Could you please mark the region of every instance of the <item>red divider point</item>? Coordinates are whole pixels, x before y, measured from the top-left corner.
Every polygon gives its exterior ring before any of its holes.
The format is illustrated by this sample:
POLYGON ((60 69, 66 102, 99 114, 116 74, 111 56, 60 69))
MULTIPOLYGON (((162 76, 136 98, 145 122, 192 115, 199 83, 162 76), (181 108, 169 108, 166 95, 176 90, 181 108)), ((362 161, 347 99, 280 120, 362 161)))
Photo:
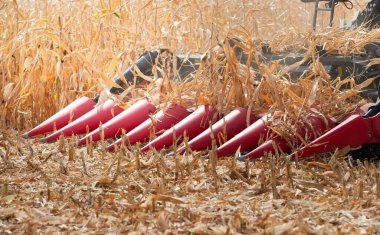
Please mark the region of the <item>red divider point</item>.
MULTIPOLYGON (((224 139, 228 140, 230 139, 243 130, 247 127, 247 109, 241 108, 237 108, 228 114, 213 125, 212 129, 214 133, 214 137, 218 146, 222 144, 224 139)), ((207 129, 190 141, 189 140, 188 145, 192 150, 197 151, 205 149, 208 147, 211 147, 212 143, 211 134, 211 129, 207 127, 207 129)), ((250 125, 258 119, 252 114, 248 116, 250 125)), ((177 150, 179 154, 183 154, 185 150, 185 146, 184 146, 177 150)))
POLYGON ((255 149, 245 155, 246 158, 253 159, 259 158, 269 153, 275 154, 276 151, 275 150, 274 145, 277 146, 278 151, 287 152, 291 149, 290 148, 285 141, 277 136, 277 138, 275 138, 266 142, 259 146, 255 149))
POLYGON ((157 150, 161 149, 165 147, 170 147, 173 143, 173 133, 175 129, 177 142, 179 143, 182 142, 184 134, 186 133, 187 138, 191 139, 193 138, 209 127, 209 123, 213 121, 214 116, 216 113, 216 109, 208 106, 202 106, 195 111, 184 119, 166 131, 160 136, 153 140, 141 149, 142 152, 146 152, 150 150, 150 148, 154 148, 157 150))
MULTIPOLYGON (((310 122, 298 127, 297 134, 308 141, 312 141, 336 125, 329 119, 325 119, 313 115, 306 118, 310 122)), ((270 140, 245 155, 246 158, 253 159, 261 157, 266 153, 270 153, 275 154, 275 149, 274 145, 277 145, 277 148, 283 152, 288 152, 292 149, 287 145, 286 141, 279 136, 275 136, 273 140, 270 140)), ((302 143, 300 139, 298 139, 294 142, 298 145, 302 143)))
POLYGON ((22 135, 22 136, 26 138, 45 133, 53 131, 55 126, 56 129, 60 129, 83 115, 93 109, 96 104, 95 101, 87 97, 82 97, 77 99, 64 108, 34 128, 28 132, 22 135))
POLYGON ((240 150, 247 150, 255 148, 258 146, 260 139, 265 139, 268 134, 269 134, 269 130, 267 122, 267 117, 265 116, 258 120, 238 134, 222 145, 218 148, 216 152, 218 157, 222 157, 227 155, 233 153, 240 147, 240 150))
POLYGON ((296 157, 301 158, 309 156, 315 154, 333 151, 336 149, 341 149, 349 145, 352 148, 356 148, 364 144, 367 144, 372 142, 376 142, 380 141, 373 136, 368 134, 372 130, 369 128, 369 124, 368 120, 372 118, 365 119, 359 115, 353 115, 347 119, 343 122, 334 128, 330 130, 304 147, 300 150, 292 154, 291 157, 294 158, 296 157))
MULTIPOLYGON (((143 142, 149 140, 150 135, 153 130, 155 135, 159 135, 162 131, 170 128, 182 120, 190 114, 183 106, 179 105, 172 105, 165 110, 162 110, 155 114, 152 119, 148 119, 132 130, 125 135, 127 139, 124 144, 127 146, 132 145, 138 142, 143 142)), ((110 151, 114 151, 115 145, 121 146, 122 140, 121 138, 106 148, 110 151)))
POLYGON ((51 142, 57 140, 62 133, 65 136, 70 136, 73 134, 82 134, 86 132, 86 128, 88 125, 89 132, 99 127, 100 123, 106 123, 107 121, 121 113, 124 109, 117 105, 114 100, 110 99, 104 103, 93 109, 74 121, 67 125, 50 135, 45 138, 41 139, 41 142, 51 142))
MULTIPOLYGON (((146 100, 140 100, 122 112, 121 113, 104 124, 102 126, 104 133, 104 137, 105 139, 114 137, 122 134, 122 129, 128 132, 143 122, 148 119, 150 114, 155 112, 156 108, 155 106, 146 100)), ((86 144, 86 140, 91 136, 91 141, 99 141, 101 138, 99 127, 81 139, 78 143, 79 146, 86 144)))

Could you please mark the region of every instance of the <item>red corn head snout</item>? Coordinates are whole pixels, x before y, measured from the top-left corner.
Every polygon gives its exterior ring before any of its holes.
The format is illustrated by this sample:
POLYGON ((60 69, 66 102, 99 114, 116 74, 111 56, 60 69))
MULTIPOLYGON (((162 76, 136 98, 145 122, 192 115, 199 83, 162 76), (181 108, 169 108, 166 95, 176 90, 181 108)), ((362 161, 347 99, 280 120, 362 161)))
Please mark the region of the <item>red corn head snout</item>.
POLYGON ((53 131, 54 128, 59 129, 65 126, 83 115, 93 109, 96 104, 95 101, 87 97, 81 97, 70 104, 63 109, 52 116, 28 132, 22 135, 25 138, 53 131))
POLYGON ((86 132, 87 126, 89 131, 91 131, 99 127, 100 123, 105 123, 109 120, 123 111, 123 109, 117 105, 114 100, 110 99, 104 103, 93 109, 74 121, 67 125, 50 135, 45 138, 41 139, 41 142, 50 142, 54 141, 58 139, 60 135, 69 136, 73 134, 82 134, 86 132))
POLYGON ((212 122, 216 113, 216 109, 208 106, 201 106, 201 107, 171 128, 166 131, 160 136, 153 140, 141 149, 142 152, 146 152, 150 150, 150 148, 154 148, 158 150, 163 148, 172 146, 174 140, 173 137, 173 133, 175 130, 177 141, 181 142, 185 134, 190 140, 196 136, 209 127, 209 123, 212 122))
MULTIPOLYGON (((218 146, 224 142, 224 139, 228 140, 246 128, 247 128, 247 110, 243 108, 237 108, 228 114, 213 125, 212 126, 213 134, 215 139, 218 146)), ((211 130, 212 129, 208 128, 207 129, 190 141, 188 142, 188 146, 193 150, 197 151, 205 149, 212 145, 211 130)), ((257 120, 253 114, 250 114, 248 118, 249 118, 249 123, 251 124, 257 120)), ((177 150, 179 154, 183 154, 185 151, 185 146, 184 146, 177 150)))
POLYGON ((301 158, 320 153, 335 151, 335 149, 341 149, 347 146, 350 146, 350 148, 357 148, 364 144, 379 143, 380 141, 380 114, 371 117, 365 118, 359 115, 353 115, 337 126, 318 138, 313 141, 307 146, 296 152, 291 155, 294 159, 297 155, 297 157, 301 158))
MULTIPOLYGON (((141 100, 136 103, 122 112, 118 115, 102 125, 103 130, 105 139, 114 137, 122 134, 123 128, 127 132, 131 130, 143 122, 148 119, 150 114, 155 112, 156 108, 153 104, 145 100, 141 100)), ((96 129, 81 139, 78 143, 78 146, 86 144, 86 139, 90 139, 90 136, 92 141, 99 141, 101 138, 100 129, 96 129)))
POLYGON ((265 139, 269 134, 269 129, 267 121, 267 116, 264 116, 245 129, 241 132, 219 147, 216 152, 218 157, 222 157, 235 152, 240 147, 241 150, 247 150, 255 148, 258 146, 260 140, 264 138, 265 139))
MULTIPOLYGON (((307 141, 311 141, 322 135, 324 133, 336 125, 329 119, 324 119, 320 117, 314 116, 310 116, 306 119, 308 119, 308 123, 303 124, 303 125, 298 127, 297 134, 303 138, 307 141)), ((279 136, 277 136, 272 139, 266 142, 250 152, 244 156, 246 158, 253 159, 261 157, 265 154, 271 153, 274 154, 276 153, 276 149, 283 152, 289 152, 291 149, 285 140, 279 136)), ((298 145, 302 143, 298 137, 294 144, 298 145)))
POLYGON ((266 154, 270 153, 275 154, 277 149, 277 151, 279 151, 286 152, 290 150, 290 148, 287 144, 285 140, 278 136, 277 136, 273 138, 275 139, 269 140, 267 141, 250 152, 245 155, 241 158, 238 160, 253 159, 259 158, 265 155, 266 154))
MULTIPOLYGON (((124 144, 127 146, 132 145, 138 142, 143 142, 149 140, 150 135, 152 130, 155 135, 159 135, 162 131, 170 128, 189 115, 189 112, 183 106, 179 105, 172 105, 164 111, 162 110, 153 116, 152 120, 148 119, 132 130, 126 134, 126 139, 124 144)), ((107 147, 109 151, 113 151, 116 145, 121 145, 123 140, 119 139, 114 143, 107 147)))

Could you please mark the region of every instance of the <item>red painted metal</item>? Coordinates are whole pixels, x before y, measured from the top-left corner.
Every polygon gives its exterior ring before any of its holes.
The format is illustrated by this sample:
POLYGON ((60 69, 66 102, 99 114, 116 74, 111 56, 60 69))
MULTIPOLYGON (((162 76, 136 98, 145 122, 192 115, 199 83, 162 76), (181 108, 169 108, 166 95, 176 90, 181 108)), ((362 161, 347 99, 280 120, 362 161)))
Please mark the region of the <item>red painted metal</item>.
POLYGON ((279 152, 286 152, 290 151, 290 147, 287 145, 286 141, 281 138, 278 137, 278 136, 274 138, 274 139, 266 141, 266 142, 259 146, 258 147, 247 154, 245 156, 245 160, 246 158, 253 159, 259 158, 269 153, 275 154, 275 145, 279 152))
POLYGON ((372 117, 366 118, 359 115, 353 115, 337 126, 318 138, 313 141, 307 146, 296 152, 291 155, 294 159, 297 155, 300 158, 306 157, 315 154, 334 151, 336 149, 341 149, 349 145, 352 148, 357 148, 364 144, 379 143, 380 141, 380 113, 372 117))
MULTIPOLYGON (((369 108, 377 104, 374 103, 367 103, 361 106, 356 108, 352 113, 352 115, 356 114, 362 116, 366 114, 368 112, 369 108)), ((344 120, 346 119, 350 116, 348 116, 343 119, 344 120)))
MULTIPOLYGON (((247 127, 247 109, 241 108, 237 108, 228 114, 213 125, 212 128, 216 142, 218 146, 224 143, 224 139, 228 140, 230 139, 243 130, 247 127)), ((204 149, 212 145, 211 133, 211 129, 207 127, 207 129, 190 141, 189 140, 188 145, 192 150, 197 151, 204 149)), ((256 121, 258 119, 251 113, 248 118, 250 124, 256 121)), ((185 145, 176 151, 180 154, 183 154, 185 151, 185 145)))
POLYGON ((347 113, 347 114, 342 116, 338 118, 333 117, 333 118, 330 119, 336 123, 340 123, 347 119, 348 118, 353 115, 358 115, 362 116, 366 114, 368 112, 369 108, 375 105, 375 103, 367 103, 363 105, 359 107, 358 107, 351 112, 347 113))
POLYGON ((88 125, 89 132, 99 127, 100 123, 106 123, 107 121, 121 113, 124 109, 117 105, 114 100, 110 99, 104 103, 93 109, 74 121, 55 132, 47 137, 40 140, 42 142, 49 142, 56 141, 60 135, 69 136, 73 134, 82 134, 86 132, 86 128, 88 125))
MULTIPOLYGON (((152 119, 149 119, 144 122, 126 134, 126 139, 125 144, 126 146, 136 144, 134 143, 148 141, 151 133, 153 130, 155 135, 160 135, 165 130, 170 128, 189 115, 189 112, 183 106, 179 105, 172 105, 165 110, 162 110, 155 114, 152 119)), ((106 148, 110 151, 114 151, 116 145, 121 145, 123 139, 120 139, 106 148)))
POLYGON ((59 129, 65 126, 83 115, 93 109, 96 104, 95 101, 87 97, 81 97, 71 103, 63 109, 52 116, 28 132, 21 136, 25 138, 31 137, 49 132, 54 131, 54 128, 59 129))
MULTIPOLYGON (((298 135, 305 139, 307 141, 311 141, 315 139, 335 126, 334 122, 329 119, 324 119, 320 117, 314 116, 307 117, 309 122, 299 126, 297 131, 298 135)), ((283 152, 289 152, 291 149, 287 144, 285 140, 278 136, 277 136, 272 139, 261 145, 244 156, 247 158, 252 159, 261 157, 265 155, 265 153, 270 153, 275 154, 276 151, 275 146, 277 146, 277 149, 283 152)), ((298 138, 295 142, 296 146, 302 143, 298 138)))
POLYGON ((247 150, 252 149, 257 147, 261 139, 265 139, 269 134, 269 129, 268 127, 269 123, 266 115, 258 120, 238 134, 222 145, 217 149, 216 153, 218 157, 222 157, 227 155, 233 153, 240 147, 240 150, 247 150))
MULTIPOLYGON (((110 138, 121 135, 123 128, 126 133, 133 129, 143 122, 148 119, 150 114, 156 112, 156 107, 152 104, 146 100, 140 100, 122 112, 118 115, 102 125, 103 130, 105 139, 110 138)), ((94 141, 99 141, 101 138, 100 130, 97 128, 90 133, 84 137, 78 142, 78 146, 86 144, 87 139, 94 141)))
POLYGON ((217 113, 215 109, 211 107, 207 106, 202 106, 191 114, 171 128, 167 130, 160 136, 153 140, 141 149, 142 152, 146 152, 153 148, 157 150, 161 149, 165 147, 170 147, 173 143, 173 133, 175 129, 176 134, 176 138, 179 144, 183 140, 183 136, 186 135, 190 140, 196 136, 209 127, 209 123, 212 122, 217 113))

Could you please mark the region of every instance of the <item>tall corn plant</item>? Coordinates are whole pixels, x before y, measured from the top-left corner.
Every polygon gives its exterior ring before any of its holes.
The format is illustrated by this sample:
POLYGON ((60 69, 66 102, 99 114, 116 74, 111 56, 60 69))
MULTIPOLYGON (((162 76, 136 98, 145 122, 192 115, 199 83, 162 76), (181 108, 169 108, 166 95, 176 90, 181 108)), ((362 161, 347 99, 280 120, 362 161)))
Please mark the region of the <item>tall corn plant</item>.
POLYGON ((86 95, 92 97, 103 89, 113 85, 112 76, 121 75, 123 70, 145 50, 166 46, 175 52, 190 53, 198 51, 204 52, 222 40, 231 31, 243 31, 255 40, 271 40, 276 35, 288 31, 291 26, 297 33, 310 30, 310 6, 296 1, 270 0, 260 1, 220 0, 204 1, 194 0, 178 1, 154 0, 76 1, 50 0, 20 1, 15 0, 0 2, 0 126, 10 125, 18 129, 29 127, 45 119, 69 103, 77 97, 86 95))

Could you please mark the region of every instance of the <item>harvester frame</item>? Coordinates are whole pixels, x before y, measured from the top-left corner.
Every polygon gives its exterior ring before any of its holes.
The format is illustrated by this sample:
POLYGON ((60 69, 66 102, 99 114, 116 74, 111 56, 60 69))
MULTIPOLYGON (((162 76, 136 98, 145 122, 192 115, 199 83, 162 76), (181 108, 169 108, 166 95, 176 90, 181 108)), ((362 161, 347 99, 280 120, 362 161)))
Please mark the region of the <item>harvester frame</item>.
MULTIPOLYGON (((189 139, 188 146, 193 150, 201 150, 212 146, 212 138, 217 137, 223 132, 228 140, 217 142, 218 147, 216 151, 217 158, 233 153, 237 150, 246 151, 253 150, 237 159, 241 160, 257 158, 269 153, 273 154, 278 151, 287 152, 291 150, 284 139, 272 133, 270 129, 271 117, 267 115, 259 117, 250 114, 247 109, 237 108, 222 118, 214 107, 203 105, 191 114, 182 106, 174 104, 164 111, 156 112, 156 107, 144 98, 125 110, 112 99, 94 107, 99 100, 99 95, 93 99, 83 97, 77 100, 38 126, 22 136, 26 138, 54 131, 53 133, 41 139, 42 142, 52 142, 57 140, 61 135, 68 136, 87 133, 77 144, 82 146, 90 141, 98 141, 101 137, 99 125, 101 124, 104 138, 109 138, 119 136, 125 131, 126 135, 107 148, 112 152, 116 146, 127 146, 140 142, 148 142, 140 151, 146 152, 152 149, 158 150, 173 145, 173 131, 179 141, 186 135, 189 139), (266 136, 273 136, 260 146, 259 141, 266 136), (151 138, 152 126, 156 127, 153 134, 161 134, 155 138, 151 138), (247 115, 252 124, 246 125, 247 115), (209 128, 210 122, 214 124, 209 128)), ((291 154, 295 158, 305 157, 319 153, 332 151, 348 146, 356 149, 362 146, 370 146, 371 153, 378 154, 380 139, 380 101, 375 104, 369 103, 341 123, 337 123, 331 120, 312 115, 306 118, 313 124, 296 130, 299 135, 306 135, 311 142, 291 154), (356 132, 356 138, 347 134, 347 130, 356 132), (306 133, 318 133, 312 135, 306 133)), ((343 78, 354 75, 357 83, 361 83, 370 78, 380 76, 380 65, 368 66, 370 59, 380 58, 380 42, 365 45, 365 55, 344 56, 328 54, 322 47, 318 49, 319 59, 332 79, 339 77, 343 78)), ((136 69, 145 76, 152 76, 152 69, 162 53, 172 54, 168 49, 160 49, 144 53, 124 74, 124 78, 117 78, 115 81, 120 87, 112 87, 109 92, 120 95, 129 84, 141 84, 146 80, 137 76, 136 69)), ((177 70, 180 78, 184 79, 198 70, 202 57, 199 53, 189 57, 181 56, 176 57, 177 70)), ((268 61, 278 60, 284 67, 303 60, 304 56, 300 54, 286 55, 272 53, 268 46, 264 46, 261 60, 268 61)), ((365 18, 363 14, 372 17, 369 25, 377 26, 379 21, 380 0, 372 0, 355 23, 365 18)), ((235 43, 236 39, 228 39, 223 43, 229 43, 234 50, 241 63, 246 63, 248 55, 241 50, 235 43)), ((371 88, 361 93, 363 96, 375 100, 380 96, 379 82, 374 82, 371 88)), ((290 77, 300 77, 313 61, 308 59, 296 69, 289 72, 290 77)), ((332 23, 335 4, 341 2, 350 2, 342 0, 329 0, 331 14, 330 23, 332 23)), ((316 26, 316 18, 319 11, 319 1, 315 0, 316 6, 313 25, 316 26)), ((182 147, 178 151, 183 154, 186 150, 182 147)), ((257 68, 258 64, 252 63, 252 68, 257 68)))

